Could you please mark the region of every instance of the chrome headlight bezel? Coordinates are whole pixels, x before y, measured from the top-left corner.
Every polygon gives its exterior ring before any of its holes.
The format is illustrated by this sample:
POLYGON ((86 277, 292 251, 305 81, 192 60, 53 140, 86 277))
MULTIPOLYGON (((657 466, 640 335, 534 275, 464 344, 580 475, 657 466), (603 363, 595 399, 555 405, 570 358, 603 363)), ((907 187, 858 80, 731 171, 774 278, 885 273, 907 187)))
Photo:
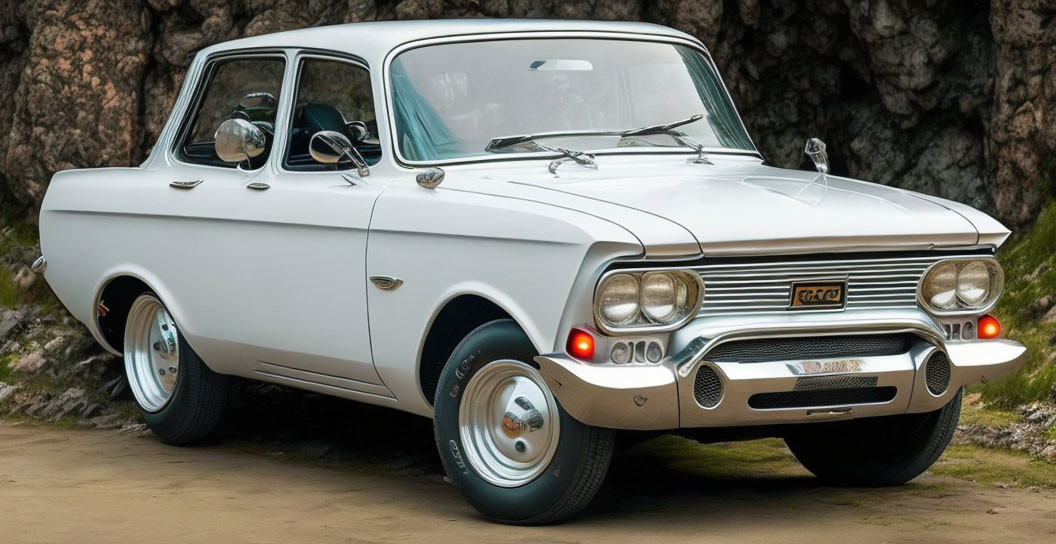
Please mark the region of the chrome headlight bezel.
POLYGON ((595 324, 602 331, 610 335, 650 332, 665 332, 678 329, 698 314, 703 303, 705 287, 703 281, 697 273, 687 268, 636 268, 632 269, 612 269, 603 274, 597 283, 594 291, 593 310, 595 324), (651 320, 643 310, 642 297, 643 276, 655 274, 669 274, 674 276, 689 289, 686 305, 676 312, 671 321, 658 323, 651 320), (612 323, 605 319, 602 310, 603 291, 609 279, 619 274, 626 274, 635 277, 638 287, 638 308, 634 318, 625 323, 612 323))
POLYGON ((983 314, 993 309, 1003 292, 1004 282, 1004 272, 997 260, 992 257, 982 256, 965 256, 963 257, 953 257, 935 262, 925 270, 917 286, 916 295, 918 305, 933 316, 959 316, 983 314), (974 262, 984 263, 991 272, 989 292, 980 305, 968 305, 961 300, 959 275, 962 268, 974 262), (957 275, 954 279, 954 290, 956 307, 951 309, 944 309, 935 307, 928 301, 924 295, 927 283, 932 274, 940 267, 951 264, 955 267, 957 275))

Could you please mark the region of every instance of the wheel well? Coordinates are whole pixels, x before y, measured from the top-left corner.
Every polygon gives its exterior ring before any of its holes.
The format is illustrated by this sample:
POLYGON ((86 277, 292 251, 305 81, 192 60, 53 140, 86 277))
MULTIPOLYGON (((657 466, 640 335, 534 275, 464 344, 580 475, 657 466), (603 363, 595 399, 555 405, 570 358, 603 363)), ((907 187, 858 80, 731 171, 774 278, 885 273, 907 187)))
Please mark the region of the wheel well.
POLYGON ((439 377, 449 357, 461 341, 474 329, 488 322, 511 317, 506 311, 486 298, 474 295, 462 295, 450 300, 437 315, 432 324, 426 338, 419 363, 419 385, 428 402, 432 405, 439 377))
POLYGON ((99 298, 99 307, 97 311, 97 318, 99 329, 103 337, 110 347, 119 352, 123 350, 123 340, 125 325, 129 310, 136 297, 145 292, 150 291, 149 286, 139 279, 128 276, 120 276, 111 280, 102 291, 99 298))

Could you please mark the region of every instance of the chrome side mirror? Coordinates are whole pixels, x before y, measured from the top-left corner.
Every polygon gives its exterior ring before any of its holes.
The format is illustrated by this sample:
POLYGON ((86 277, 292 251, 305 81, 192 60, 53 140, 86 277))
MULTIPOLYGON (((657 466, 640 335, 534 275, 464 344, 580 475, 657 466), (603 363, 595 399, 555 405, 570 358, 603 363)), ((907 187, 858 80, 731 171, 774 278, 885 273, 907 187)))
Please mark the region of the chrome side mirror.
POLYGON ((441 184, 445 177, 445 171, 438 167, 431 167, 416 175, 416 181, 419 186, 429 189, 434 189, 441 184))
POLYGON ((260 108, 264 107, 271 108, 276 108, 278 104, 278 101, 276 97, 270 93, 266 92, 254 92, 244 96, 239 105, 243 108, 260 108))
POLYGON ((369 135, 369 131, 365 123, 361 121, 353 121, 346 124, 349 132, 357 143, 365 141, 369 135))
POLYGON ((266 147, 266 137, 262 130, 247 120, 239 118, 224 120, 214 134, 214 145, 216 154, 223 162, 236 163, 247 162, 263 153, 266 147))
POLYGON ((309 143, 309 153, 315 161, 324 164, 339 164, 350 161, 354 164, 360 177, 366 177, 370 173, 366 161, 346 136, 338 132, 325 130, 314 133, 309 143))
POLYGON ((806 143, 804 151, 812 160, 816 168, 821 173, 826 175, 829 171, 829 163, 825 143, 821 140, 817 138, 811 138, 806 143))

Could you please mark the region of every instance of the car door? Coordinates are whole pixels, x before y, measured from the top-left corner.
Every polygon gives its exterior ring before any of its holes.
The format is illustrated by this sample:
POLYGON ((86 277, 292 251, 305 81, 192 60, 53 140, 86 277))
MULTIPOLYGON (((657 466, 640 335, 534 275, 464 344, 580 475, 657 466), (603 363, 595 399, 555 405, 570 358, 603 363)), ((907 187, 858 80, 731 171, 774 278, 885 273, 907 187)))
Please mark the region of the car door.
MULTIPOLYGON (((202 181, 187 193, 195 217, 208 219, 208 229, 191 229, 184 255, 194 263, 182 283, 195 282, 180 291, 195 291, 194 300, 184 305, 194 318, 195 347, 209 363, 211 355, 238 369, 237 373, 301 386, 311 384, 334 389, 390 396, 374 369, 370 348, 366 306, 365 250, 371 210, 385 183, 359 176, 351 165, 317 164, 306 151, 312 133, 325 129, 362 132, 357 126, 370 127, 374 117, 368 75, 364 67, 352 61, 299 56, 285 71, 287 82, 281 85, 283 96, 261 98, 275 83, 262 80, 263 68, 259 60, 232 71, 214 67, 190 129, 177 148, 188 181, 202 181), (233 114, 265 128, 270 121, 274 127, 264 156, 242 165, 213 165, 204 127, 221 123, 229 104, 238 104, 233 114), (206 110, 216 103, 217 112, 206 110)), ((374 164, 381 157, 375 138, 360 138, 361 153, 374 164)))

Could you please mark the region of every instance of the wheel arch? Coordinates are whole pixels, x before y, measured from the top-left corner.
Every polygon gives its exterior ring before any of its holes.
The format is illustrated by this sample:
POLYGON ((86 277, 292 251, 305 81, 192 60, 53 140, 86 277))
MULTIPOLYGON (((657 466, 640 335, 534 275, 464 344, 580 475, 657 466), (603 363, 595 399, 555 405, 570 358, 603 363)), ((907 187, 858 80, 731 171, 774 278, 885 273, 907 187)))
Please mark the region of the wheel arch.
POLYGON ((418 356, 417 365, 417 378, 419 389, 428 404, 432 406, 438 379, 450 355, 468 334, 483 324, 500 319, 511 319, 528 336, 538 351, 546 349, 538 338, 533 338, 522 319, 518 318, 518 312, 512 310, 510 306, 478 292, 463 292, 451 296, 438 306, 429 322, 418 356))
POLYGON ((182 312, 174 299, 161 281, 148 271, 135 267, 113 269, 100 280, 93 302, 91 327, 97 339, 105 349, 116 355, 121 355, 123 351, 124 328, 128 312, 136 297, 146 291, 151 291, 159 298, 176 321, 183 327, 182 312))

